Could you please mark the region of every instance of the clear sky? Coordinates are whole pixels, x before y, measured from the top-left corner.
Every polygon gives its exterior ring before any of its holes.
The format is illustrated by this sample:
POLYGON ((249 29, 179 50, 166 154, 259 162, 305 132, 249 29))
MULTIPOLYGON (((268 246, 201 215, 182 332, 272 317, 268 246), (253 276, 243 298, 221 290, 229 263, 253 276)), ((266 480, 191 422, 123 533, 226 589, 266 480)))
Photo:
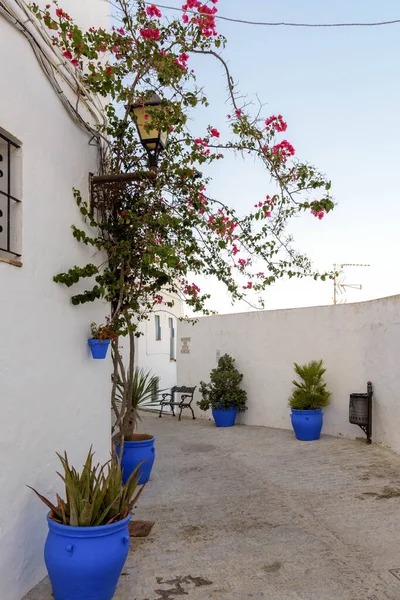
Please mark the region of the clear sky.
MULTIPOLYGON (((322 222, 305 213, 291 225, 296 248, 307 253, 319 270, 331 270, 333 263, 369 263, 372 267, 347 269, 346 274, 347 283, 362 283, 363 290, 350 290, 341 296, 351 302, 400 293, 400 271, 398 264, 400 249, 400 186, 398 179, 400 156, 400 24, 372 28, 298 29, 283 27, 259 27, 218 21, 218 30, 228 38, 228 46, 224 53, 239 88, 251 100, 257 95, 265 104, 265 116, 281 113, 288 122, 287 138, 294 146, 299 158, 313 163, 333 180, 332 192, 338 205, 322 222)), ((329 22, 378 21, 400 18, 400 0, 336 0, 332 2, 317 0, 273 0, 219 0, 218 6, 220 15, 260 21, 329 22)), ((244 211, 268 193, 269 181, 267 174, 253 163, 231 157, 214 167, 210 193, 244 211)), ((205 85, 212 104, 206 114, 199 113, 192 125, 193 132, 201 135, 208 122, 224 131, 227 111, 225 83, 221 69, 212 59, 195 57, 192 61, 201 83, 205 85)), ((308 281, 276 283, 265 295, 267 308, 281 308, 332 303, 332 283, 316 283, 308 281)), ((213 306, 220 312, 248 310, 247 305, 231 307, 222 288, 212 285, 213 306)), ((183 0, 162 0, 162 4, 181 6, 183 0)))

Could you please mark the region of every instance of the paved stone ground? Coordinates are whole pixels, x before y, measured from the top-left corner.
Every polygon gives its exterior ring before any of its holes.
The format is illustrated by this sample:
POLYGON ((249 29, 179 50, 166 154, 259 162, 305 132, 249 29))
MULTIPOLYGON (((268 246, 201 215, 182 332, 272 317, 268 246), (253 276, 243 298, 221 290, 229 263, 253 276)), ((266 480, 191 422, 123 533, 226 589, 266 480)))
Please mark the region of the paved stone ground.
MULTIPOLYGON (((400 456, 378 446, 325 436, 316 442, 298 442, 290 431, 238 426, 234 428, 218 429, 210 422, 183 419, 181 423, 169 416, 160 419, 152 415, 145 415, 144 428, 157 436, 157 457, 152 479, 141 496, 136 518, 156 520, 157 524, 151 536, 133 543, 115 600, 154 600, 187 598, 194 600, 268 599, 273 600, 400 600, 400 595, 400 558, 400 456)), ((46 580, 27 596, 25 600, 53 600, 46 580)))

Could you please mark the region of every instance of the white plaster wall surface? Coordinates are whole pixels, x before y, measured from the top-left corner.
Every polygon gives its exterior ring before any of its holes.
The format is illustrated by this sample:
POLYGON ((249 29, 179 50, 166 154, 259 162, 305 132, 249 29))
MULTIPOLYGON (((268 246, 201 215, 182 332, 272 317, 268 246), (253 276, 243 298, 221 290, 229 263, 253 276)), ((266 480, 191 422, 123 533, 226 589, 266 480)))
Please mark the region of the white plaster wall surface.
POLYGON ((160 378, 160 389, 169 389, 177 384, 177 364, 176 359, 178 350, 177 345, 178 325, 179 319, 182 315, 182 301, 165 293, 163 295, 165 300, 174 299, 174 307, 167 307, 160 304, 160 310, 155 310, 148 321, 144 322, 142 326, 144 333, 137 341, 137 365, 142 368, 149 369, 152 373, 160 378), (175 360, 171 360, 170 353, 170 319, 172 319, 175 332, 175 360), (156 329, 155 318, 157 315, 160 319, 161 329, 161 340, 156 340, 156 329))
MULTIPOLYGON (((240 416, 240 423, 290 429, 290 411, 287 405, 294 377, 293 362, 303 363, 315 359, 324 359, 327 370, 326 379, 333 396, 331 405, 325 409, 323 433, 352 438, 363 436, 362 430, 348 422, 349 393, 365 392, 367 380, 371 380, 374 388, 373 407, 373 440, 387 445, 400 453, 400 372, 398 366, 400 351, 400 295, 363 303, 273 311, 254 312, 201 318, 195 325, 182 322, 178 326, 178 381, 180 385, 199 385, 200 380, 209 381, 209 371, 215 367, 218 354, 228 353, 234 357, 238 368, 244 375, 243 386, 248 392, 248 411, 240 416), (183 337, 190 337, 189 354, 180 352, 183 337)), ((198 415, 209 418, 209 414, 201 413, 197 407, 198 415)))
MULTIPOLYGON (((7 58, 0 62, 0 126, 22 141, 23 168, 22 172, 23 204, 22 269, 0 262, 0 368, 2 418, 0 424, 0 600, 18 600, 44 576, 43 547, 47 531, 46 508, 24 484, 30 484, 50 497, 63 488, 55 473, 60 467, 54 451, 68 451, 71 461, 79 466, 92 443, 99 461, 108 460, 110 444, 110 360, 93 361, 87 345, 91 321, 103 321, 108 308, 100 303, 76 307, 70 304, 71 290, 52 281, 52 275, 76 265, 99 259, 72 238, 70 227, 72 223, 80 224, 80 218, 72 194, 73 186, 86 191, 89 171, 96 170, 97 150, 88 145, 89 137, 71 120, 39 67, 27 40, 0 16, 0 55, 7 58)), ((87 23, 106 24, 103 0, 65 2, 66 9, 87 23)))

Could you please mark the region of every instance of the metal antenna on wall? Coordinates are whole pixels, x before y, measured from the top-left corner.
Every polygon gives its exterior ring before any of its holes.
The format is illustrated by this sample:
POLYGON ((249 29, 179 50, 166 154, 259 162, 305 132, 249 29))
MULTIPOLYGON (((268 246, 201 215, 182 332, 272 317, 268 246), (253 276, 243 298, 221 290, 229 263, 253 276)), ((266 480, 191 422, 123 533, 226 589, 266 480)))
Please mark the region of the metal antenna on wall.
POLYGON ((333 281, 334 291, 333 302, 336 306, 337 302, 337 295, 343 293, 347 289, 362 289, 362 284, 351 284, 343 283, 344 279, 342 278, 339 279, 345 267, 368 267, 371 265, 367 264, 342 263, 340 264, 333 264, 335 273, 333 281))

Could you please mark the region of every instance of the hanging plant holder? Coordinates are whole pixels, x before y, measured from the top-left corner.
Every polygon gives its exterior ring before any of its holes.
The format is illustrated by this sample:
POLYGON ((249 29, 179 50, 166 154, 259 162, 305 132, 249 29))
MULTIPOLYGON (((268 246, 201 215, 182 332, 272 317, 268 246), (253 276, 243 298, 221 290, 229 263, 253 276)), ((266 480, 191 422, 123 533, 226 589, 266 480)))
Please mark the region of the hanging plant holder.
POLYGON ((90 197, 90 208, 92 213, 96 211, 101 214, 105 214, 114 210, 119 210, 126 205, 127 198, 134 198, 140 188, 137 183, 147 180, 155 180, 156 176, 156 171, 138 171, 134 173, 125 173, 105 175, 89 175, 90 197))
POLYGON ((92 355, 93 359, 105 359, 107 354, 108 348, 110 344, 110 339, 101 340, 90 338, 88 342, 92 355))

